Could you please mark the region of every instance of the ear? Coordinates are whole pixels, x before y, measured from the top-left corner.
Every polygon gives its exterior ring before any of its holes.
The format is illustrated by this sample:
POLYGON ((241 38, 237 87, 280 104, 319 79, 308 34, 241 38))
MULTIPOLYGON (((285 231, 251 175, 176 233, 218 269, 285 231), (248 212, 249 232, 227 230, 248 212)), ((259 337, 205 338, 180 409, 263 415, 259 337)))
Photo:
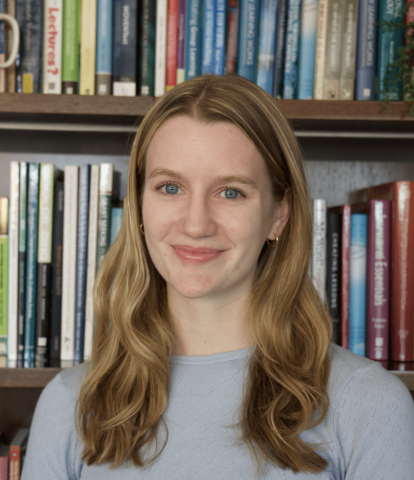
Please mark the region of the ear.
POLYGON ((276 208, 276 212, 274 222, 268 235, 269 240, 275 240, 275 234, 278 238, 282 234, 283 230, 287 223, 290 215, 291 193, 289 190, 285 195, 283 199, 277 204, 276 208))

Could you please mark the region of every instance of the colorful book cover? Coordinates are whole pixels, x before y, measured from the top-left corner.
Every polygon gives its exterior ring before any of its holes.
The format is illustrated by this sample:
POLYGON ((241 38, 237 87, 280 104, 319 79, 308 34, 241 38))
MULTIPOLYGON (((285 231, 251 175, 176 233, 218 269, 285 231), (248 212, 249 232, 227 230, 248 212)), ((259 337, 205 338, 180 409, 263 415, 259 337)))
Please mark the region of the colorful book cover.
POLYGON ((215 38, 215 9, 217 8, 217 4, 216 0, 204 0, 203 21, 203 28, 202 51, 202 66, 201 70, 203 75, 213 73, 213 57, 215 38))
POLYGON ((55 166, 52 164, 44 164, 40 165, 39 211, 38 224, 37 287, 36 330, 36 341, 35 364, 37 368, 49 367, 50 339, 51 307, 52 284, 51 283, 52 259, 53 205, 54 194, 55 166))
POLYGON ((111 224, 110 245, 114 243, 119 233, 120 229, 122 225, 123 217, 123 208, 121 207, 114 207, 112 208, 111 217, 111 224))
POLYGON ((377 47, 376 36, 377 29, 376 25, 378 0, 359 0, 358 28, 357 41, 356 69, 355 76, 355 100, 374 100, 375 88, 375 73, 376 51, 377 47))
POLYGON ((260 0, 241 0, 240 7, 240 23, 238 55, 238 74, 246 78, 255 83, 256 79, 257 56, 259 33, 260 7, 260 0))
POLYGON ((62 90, 62 22, 63 4, 62 0, 45 0, 44 5, 43 45, 43 74, 42 79, 43 87, 42 91, 46 94, 61 94, 62 90))
POLYGON ((186 22, 185 45, 185 80, 201 75, 202 35, 202 4, 201 0, 187 0, 186 7, 186 22))
POLYGON ((238 45, 239 22, 240 6, 240 0, 230 0, 227 2, 226 29, 226 43, 225 66, 225 72, 229 74, 232 73, 237 73, 238 45))
POLYGON ((333 342, 340 345, 340 313, 341 291, 340 287, 341 273, 341 217, 340 213, 328 211, 327 216, 327 266, 326 289, 328 305, 333 324, 333 342))
POLYGON ((138 5, 137 0, 114 0, 114 34, 113 57, 113 96, 136 96, 137 88, 137 37, 138 5))
POLYGON ((350 253, 350 284, 349 289, 350 293, 349 302, 349 350, 361 356, 365 356, 366 352, 366 298, 367 266, 367 236, 368 214, 351 213, 350 253))
POLYGON ((113 168, 113 164, 105 163, 100 164, 100 176, 99 199, 98 235, 97 250, 97 258, 96 271, 98 271, 101 263, 109 247, 111 226, 110 223, 111 217, 113 186, 113 179, 114 173, 113 168))
POLYGON ((8 228, 9 202, 8 198, 2 197, 0 200, 0 367, 7 367, 7 325, 8 293, 8 228))
POLYGON ((285 59, 286 21, 287 0, 278 0, 276 12, 276 37, 274 71, 273 96, 275 98, 282 98, 283 94, 284 68, 285 59))
POLYGON ((341 52, 341 63, 339 89, 339 100, 354 100, 354 94, 356 59, 357 33, 358 0, 346 0, 344 7, 344 13, 341 52))
POLYGON ((79 51, 80 33, 79 35, 80 4, 79 0, 63 0, 62 36, 62 93, 67 94, 78 94, 79 63, 79 51))
POLYGON ((167 0, 157 0, 156 13, 155 47, 155 67, 154 90, 154 95, 157 97, 164 95, 166 90, 166 64, 167 20, 167 0))
POLYGON ((24 333, 24 368, 35 368, 36 319, 37 280, 38 239, 39 198, 40 167, 39 164, 34 163, 30 163, 28 170, 28 208, 27 215, 28 221, 27 225, 26 272, 26 297, 24 333))
POLYGON ((95 95, 96 51, 96 31, 97 9, 97 0, 82 0, 81 3, 80 40, 80 68, 79 91, 80 95, 95 95))
POLYGON ((323 99, 324 81, 326 58, 326 48, 328 24, 328 5, 330 0, 319 0, 318 7, 318 20, 317 33, 315 57, 314 78, 314 91, 313 98, 319 100, 323 99))
POLYGON ((288 4, 286 33, 285 54, 284 79, 283 96, 284 99, 297 99, 298 79, 298 67, 299 57, 300 35, 301 11, 301 6, 302 0, 289 0, 288 4))
POLYGON ((74 364, 79 364, 83 362, 84 342, 85 312, 85 302, 87 266, 88 236, 89 193, 90 173, 91 169, 90 165, 85 164, 80 166, 79 171, 79 194, 78 217, 77 240, 76 275, 75 317, 74 354, 74 364))
MULTIPOLYGON (((9 93, 15 93, 16 89, 16 65, 14 62, 10 67, 6 69, 6 91, 9 93)), ((6 41, 7 58, 10 56, 13 44, 13 33, 11 28, 9 24, 5 25, 6 41)), ((13 17, 16 17, 16 0, 5 0, 5 12, 13 17)))
MULTIPOLYGON (((391 82, 384 84, 384 80, 388 72, 389 65, 393 63, 398 50, 403 44, 403 29, 398 29, 392 32, 386 31, 383 27, 379 26, 378 31, 377 71, 377 100, 383 100, 386 96, 385 91, 389 91, 389 100, 401 100, 402 88, 401 81, 391 82)), ((394 22, 396 23, 403 22, 404 17, 403 8, 403 2, 400 0, 379 0, 379 22, 394 22)), ((393 68, 391 76, 398 75, 398 68, 393 68)))
POLYGON ((177 58, 178 38, 178 34, 179 0, 168 0, 167 27, 166 61, 166 91, 170 90, 177 84, 177 58))
POLYGON ((226 17, 226 0, 216 0, 215 16, 214 39, 213 66, 213 74, 220 76, 224 74, 225 59, 225 55, 226 17))
POLYGON ((97 18, 96 55, 96 63, 95 86, 96 95, 110 95, 112 90, 112 65, 113 21, 113 0, 97 0, 97 18))
POLYGON ((315 287, 319 294, 321 299, 325 304, 326 300, 326 270, 327 226, 327 217, 326 200, 322 199, 313 199, 312 203, 313 209, 313 242, 311 264, 312 279, 315 287))
POLYGON ((257 74, 257 85, 271 95, 273 94, 274 67, 276 38, 276 12, 277 0, 262 0, 261 4, 259 38, 257 74))
POLYGON ((177 53, 177 84, 182 83, 185 79, 185 47, 186 17, 186 0, 179 0, 178 30, 177 53))
POLYGON ((141 72, 140 95, 143 96, 154 96, 154 82, 155 60, 155 17, 156 5, 154 1, 150 0, 143 0, 142 5, 141 28, 142 35, 141 38, 141 72))
POLYGON ((313 99, 314 83, 314 74, 316 47, 316 42, 318 15, 318 0, 303 0, 302 6, 299 57, 298 95, 298 99, 313 99))
POLYGON ((41 93, 42 49, 42 28, 43 4, 41 0, 16 0, 16 18, 19 24, 20 30, 20 48, 19 57, 16 61, 16 91, 19 93, 41 93))

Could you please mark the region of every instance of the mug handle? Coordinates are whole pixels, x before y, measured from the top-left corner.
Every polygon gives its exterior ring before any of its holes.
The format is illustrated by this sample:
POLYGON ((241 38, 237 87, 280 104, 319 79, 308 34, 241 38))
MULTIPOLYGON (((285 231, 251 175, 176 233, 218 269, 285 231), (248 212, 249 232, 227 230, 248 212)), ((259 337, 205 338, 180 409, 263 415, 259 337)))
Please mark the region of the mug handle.
POLYGON ((19 27, 18 23, 15 18, 7 14, 0 13, 0 20, 3 20, 11 25, 13 36, 13 44, 10 55, 9 59, 7 61, 0 63, 0 68, 7 68, 11 66, 15 61, 18 53, 20 36, 19 33, 19 27))

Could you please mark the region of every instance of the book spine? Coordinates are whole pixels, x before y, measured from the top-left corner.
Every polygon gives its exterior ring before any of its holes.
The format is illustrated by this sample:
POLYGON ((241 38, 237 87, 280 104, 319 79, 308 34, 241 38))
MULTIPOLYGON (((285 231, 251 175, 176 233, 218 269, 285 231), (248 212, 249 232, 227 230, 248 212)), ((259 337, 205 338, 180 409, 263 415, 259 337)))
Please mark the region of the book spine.
POLYGON ((240 25, 238 59, 238 74, 245 77, 251 81, 256 83, 257 50, 259 28, 260 10, 260 0, 241 0, 240 11, 240 25))
POLYGON ((339 89, 339 100, 354 100, 354 95, 355 75, 356 59, 357 27, 358 0, 347 0, 344 7, 344 19, 342 43, 341 62, 339 89))
POLYGON ((80 52, 80 69, 79 92, 82 95, 95 95, 96 42, 96 34, 97 0, 82 0, 81 3, 80 42, 81 49, 80 52))
POLYGON ((41 0, 16 0, 16 18, 19 24, 20 30, 20 51, 18 65, 16 62, 16 74, 17 92, 22 93, 41 93, 42 41, 42 17, 43 9, 41 0))
POLYGON ((113 178, 113 165, 111 164, 105 163, 100 165, 100 179, 99 198, 98 231, 97 254, 97 260, 96 271, 98 271, 101 263, 109 247, 110 237, 110 226, 112 202, 113 178))
POLYGON ((166 52, 167 30, 167 0, 157 0, 156 15, 155 62, 154 95, 157 97, 165 94, 166 88, 166 52))
POLYGON ((64 179, 64 217, 63 240, 62 292, 61 346, 61 368, 73 367, 74 343, 75 298, 76 286, 76 262, 77 240, 77 223, 78 201, 78 166, 65 166, 64 179))
POLYGON ((314 99, 320 100, 323 98, 326 55, 327 29, 328 29, 327 17, 328 11, 328 4, 329 0, 319 0, 318 11, 318 21, 316 45, 314 75, 314 99))
MULTIPOLYGON (((15 93, 16 89, 16 65, 14 62, 10 67, 6 69, 6 91, 10 93, 15 93)), ((13 41, 13 33, 11 27, 7 24, 5 31, 6 33, 6 42, 7 58, 9 58, 12 49, 13 41)), ((13 17, 16 17, 16 0, 6 0, 5 5, 5 12, 13 17)))
POLYGON ((232 73, 237 73, 238 45, 239 19, 240 4, 240 0, 229 0, 227 10, 227 25, 226 29, 227 33, 226 38, 226 47, 225 68, 225 72, 229 74, 232 73))
POLYGON ((8 457, 0 456, 0 480, 10 480, 11 477, 9 477, 9 459, 8 457))
POLYGON ((37 274, 38 242, 39 197, 39 176, 40 169, 38 164, 30 163, 28 170, 28 202, 27 245, 26 284, 24 338, 24 368, 33 368, 35 364, 36 323, 37 274))
POLYGON ((141 68, 140 73, 141 77, 140 94, 142 96, 154 96, 154 91, 155 47, 155 2, 148 0, 143 0, 142 4, 141 27, 142 34, 141 39, 141 68))
POLYGON ((217 4, 216 0, 205 0, 204 4, 203 19, 203 28, 202 51, 202 66, 201 70, 203 75, 213 73, 213 55, 214 49, 215 27, 215 9, 217 8, 217 4))
MULTIPOLYGON (((395 57, 399 48, 403 45, 403 29, 398 29, 392 32, 386 31, 383 27, 379 26, 378 33, 377 71, 377 80, 378 88, 377 99, 382 100, 386 98, 385 91, 389 91, 389 100, 401 100, 402 88, 401 81, 391 82, 384 84, 389 66, 395 61, 395 57)), ((379 19, 380 23, 385 22, 398 23, 403 21, 403 17, 402 0, 380 0, 379 5, 379 19)), ((398 72, 398 68, 392 68, 392 76, 396 76, 398 72)))
POLYGON ((79 6, 79 0, 63 0, 62 34, 62 92, 65 94, 76 94, 78 90, 79 64, 79 6))
POLYGON ((327 219, 326 200, 322 199, 313 199, 313 237, 312 260, 312 277, 314 285, 320 296, 320 297, 324 304, 326 300, 326 294, 325 290, 326 284, 326 252, 327 232, 326 227, 327 219))
POLYGON ((24 335, 26 296, 26 259, 27 237, 27 210, 28 188, 28 163, 24 162, 20 162, 20 184, 19 213, 19 236, 18 259, 18 311, 17 342, 17 367, 23 368, 24 364, 24 347, 25 339, 24 335))
POLYGON ((97 249, 98 227, 99 188, 100 167, 94 164, 91 168, 90 193, 89 198, 89 213, 88 236, 87 274, 86 289, 85 316, 84 347, 83 355, 85 360, 89 358, 92 351, 94 336, 94 323, 93 300, 93 287, 96 275, 97 249))
POLYGON ((283 99, 293 99, 297 98, 298 78, 298 66, 300 37, 300 28, 301 0, 289 0, 288 6, 286 35, 285 52, 284 82, 283 93, 283 99))
POLYGON ((349 299, 350 291, 349 293, 350 273, 350 241, 351 219, 351 205, 344 205, 342 208, 342 219, 341 252, 341 299, 340 326, 341 330, 340 339, 340 345, 347 350, 349 347, 349 299))
POLYGON ((21 449, 20 445, 10 445, 9 464, 9 480, 20 480, 21 466, 21 449))
POLYGON ((166 61, 166 91, 171 90, 177 83, 177 54, 178 30, 179 0, 168 0, 167 29, 166 61))
POLYGON ((8 198, 0 198, 0 367, 7 367, 7 324, 8 296, 8 225, 9 203, 8 198))
POLYGON ((116 208, 112 208, 111 217, 111 226, 110 245, 112 245, 115 241, 119 233, 120 229, 122 225, 123 217, 123 208, 121 207, 114 207, 116 208))
POLYGON ((18 318, 18 291, 19 233, 19 203, 20 189, 19 185, 20 179, 20 167, 18 162, 12 161, 10 164, 10 187, 9 222, 8 265, 8 367, 16 368, 17 364, 18 318))
POLYGON ((52 260, 52 286, 51 309, 50 347, 50 367, 60 368, 60 347, 61 325, 62 303, 62 268, 63 246, 63 224, 64 202, 64 183, 62 177, 56 181, 54 189, 53 229, 52 260))
POLYGON ((277 0, 263 0, 261 7, 260 16, 259 43, 257 73, 257 85, 271 95, 273 94, 274 67, 275 53, 275 45, 276 25, 275 21, 276 17, 276 12, 277 0))
POLYGON ((368 240, 367 281, 367 357, 373 360, 388 360, 389 303, 390 252, 391 205, 389 201, 383 200, 370 200, 370 206, 368 240))
POLYGON ((281 0, 277 2, 276 19, 276 35, 275 58, 275 64, 274 62, 275 69, 274 73, 273 94, 273 98, 282 98, 283 94, 284 67, 285 49, 286 16, 287 0, 281 0))
POLYGON ((226 30, 225 32, 226 22, 226 0, 216 0, 215 18, 214 37, 213 67, 213 74, 220 76, 224 74, 225 50, 225 38, 226 30))
POLYGON ((97 0, 97 18, 96 55, 96 63, 95 86, 96 95, 111 95, 112 77, 112 53, 113 31, 113 0, 97 0))
POLYGON ((50 338, 51 293, 52 245, 53 217, 53 196, 54 188, 55 168, 53 164, 41 164, 40 169, 39 210, 38 235, 38 245, 37 303, 36 326, 36 368, 43 368, 49 366, 50 338))
POLYGON ((201 0, 187 0, 186 7, 186 22, 185 45, 185 80, 201 75, 202 34, 202 4, 201 0))
POLYGON ((376 48, 377 50, 376 38, 377 0, 360 0, 359 7, 358 28, 356 66, 355 81, 355 100, 374 100, 375 86, 375 70, 376 48))
POLYGON ((113 82, 113 96, 135 96, 137 89, 136 81, 137 61, 137 38, 136 34, 137 28, 137 0, 115 0, 114 5, 114 27, 113 82))
POLYGON ((186 17, 186 0, 179 0, 178 28, 177 53, 177 84, 182 83, 185 79, 185 47, 186 17))
MULTIPOLYGON (((405 7, 408 7, 408 10, 406 12, 404 21, 405 25, 414 24, 414 4, 412 0, 405 0, 405 7)), ((404 101, 410 101, 414 100, 411 93, 406 89, 407 85, 403 85, 403 89, 402 93, 404 101)), ((404 35, 404 44, 408 44, 408 38, 413 36, 413 28, 409 28, 407 32, 404 35)), ((411 82, 414 82, 414 60, 411 56, 411 63, 412 61, 411 70, 411 82)), ((408 50, 405 51, 408 53, 408 50)))
MULTIPOLYGON (((0 23, 0 62, 5 62, 6 58, 6 53, 5 30, 5 26, 3 20, 0 23)), ((6 73, 4 68, 0 68, 0 93, 6 92, 6 73)), ((5 13, 5 7, 4 0, 0 0, 0 13, 5 13)))
POLYGON ((341 260, 340 256, 341 248, 341 215, 337 213, 328 212, 327 217, 327 275, 326 288, 329 310, 333 324, 333 342, 339 344, 340 338, 340 288, 341 266, 341 260))
POLYGON ((317 26, 318 18, 318 0, 304 0, 302 6, 301 22, 299 67, 298 92, 298 99, 313 99, 314 83, 314 74, 316 47, 317 26))
POLYGON ((43 75, 42 80, 43 86, 42 90, 44 94, 61 94, 62 88, 62 17, 63 5, 62 0, 47 0, 44 2, 43 55, 43 75))
POLYGON ((367 236, 368 214, 351 214, 350 260, 350 283, 349 288, 350 292, 349 303, 349 350, 361 356, 365 356, 366 352, 366 347, 365 342, 366 338, 366 292, 367 270, 367 236))

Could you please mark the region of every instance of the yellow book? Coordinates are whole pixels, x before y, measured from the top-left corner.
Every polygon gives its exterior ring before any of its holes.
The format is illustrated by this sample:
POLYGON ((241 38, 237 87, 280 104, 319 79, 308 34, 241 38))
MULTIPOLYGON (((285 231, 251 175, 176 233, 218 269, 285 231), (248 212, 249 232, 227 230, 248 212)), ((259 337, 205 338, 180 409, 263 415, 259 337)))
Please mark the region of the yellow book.
POLYGON ((80 52, 80 95, 95 95, 95 74, 96 52, 96 20, 97 0, 82 0, 81 5, 80 28, 81 26, 80 37, 81 48, 80 52))

